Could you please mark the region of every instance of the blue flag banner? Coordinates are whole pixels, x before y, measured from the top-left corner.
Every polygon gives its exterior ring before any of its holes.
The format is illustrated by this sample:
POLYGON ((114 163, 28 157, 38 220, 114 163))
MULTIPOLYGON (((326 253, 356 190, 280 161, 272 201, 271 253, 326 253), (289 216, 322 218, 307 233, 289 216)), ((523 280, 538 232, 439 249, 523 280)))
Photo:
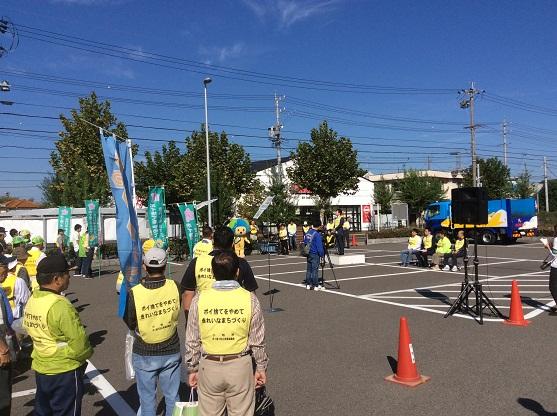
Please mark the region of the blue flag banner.
POLYGON ((101 129, 100 135, 107 172, 116 208, 116 223, 117 245, 120 268, 124 276, 125 290, 120 290, 119 307, 119 316, 123 317, 125 309, 128 290, 140 282, 142 267, 141 248, 137 215, 134 204, 133 162, 127 143, 116 140, 115 136, 104 137, 101 129))

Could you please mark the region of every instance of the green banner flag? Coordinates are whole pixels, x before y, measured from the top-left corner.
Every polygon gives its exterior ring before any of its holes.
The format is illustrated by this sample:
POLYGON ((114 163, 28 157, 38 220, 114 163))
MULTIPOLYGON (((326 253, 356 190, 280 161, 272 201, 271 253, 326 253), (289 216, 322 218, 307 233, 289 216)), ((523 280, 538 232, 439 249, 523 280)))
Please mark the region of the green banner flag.
POLYGON ((166 249, 168 245, 165 198, 165 192, 164 187, 151 187, 149 193, 147 213, 152 237, 157 247, 166 249))
POLYGON ((65 240, 64 245, 69 247, 71 232, 71 227, 72 207, 60 206, 58 209, 58 229, 64 230, 65 240))
POLYGON ((89 235, 89 243, 90 247, 98 246, 99 242, 99 200, 85 200, 86 217, 87 223, 87 228, 89 235))
POLYGON ((199 240, 199 234, 197 218, 197 212, 195 204, 181 203, 178 206, 184 224, 185 232, 188 242, 190 256, 193 252, 193 248, 199 240))

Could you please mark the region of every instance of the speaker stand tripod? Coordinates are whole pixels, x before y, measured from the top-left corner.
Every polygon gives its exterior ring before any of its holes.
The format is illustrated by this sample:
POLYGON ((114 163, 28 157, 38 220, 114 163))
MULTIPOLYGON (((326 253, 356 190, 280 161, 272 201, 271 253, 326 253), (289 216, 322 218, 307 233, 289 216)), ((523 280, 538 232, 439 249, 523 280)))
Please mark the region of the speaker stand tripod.
POLYGON ((467 255, 464 259, 465 271, 464 279, 461 285, 461 291, 459 295, 447 312, 444 317, 446 318, 452 315, 458 311, 464 314, 467 314, 479 322, 480 325, 483 325, 483 315, 486 308, 494 315, 500 318, 504 319, 505 317, 497 308, 488 296, 484 292, 481 284, 478 279, 478 272, 479 260, 477 254, 477 228, 474 224, 474 256, 473 260, 474 268, 474 280, 470 281, 468 273, 468 267, 469 259, 467 255), (471 305, 469 299, 473 292, 475 299, 475 303, 471 305))

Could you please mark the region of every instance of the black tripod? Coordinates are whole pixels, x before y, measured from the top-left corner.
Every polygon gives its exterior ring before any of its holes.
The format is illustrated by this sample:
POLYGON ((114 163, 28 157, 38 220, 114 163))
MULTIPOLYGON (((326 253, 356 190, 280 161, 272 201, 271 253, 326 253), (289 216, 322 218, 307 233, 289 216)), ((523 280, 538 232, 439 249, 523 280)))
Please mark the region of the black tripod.
POLYGON ((474 224, 474 257, 473 261, 474 267, 474 282, 469 281, 468 268, 469 259, 467 253, 464 259, 465 271, 464 279, 461 285, 461 291, 459 295, 447 312, 444 317, 446 318, 452 315, 458 311, 465 313, 475 318, 479 317, 479 324, 483 325, 483 313, 486 308, 494 315, 500 318, 505 318, 488 296, 484 293, 482 286, 478 279, 478 270, 479 260, 477 254, 477 228, 474 224), (475 302, 472 306, 469 302, 469 297, 474 292, 475 302))
POLYGON ((268 290, 262 294, 265 296, 269 296, 269 308, 265 309, 265 312, 272 313, 283 311, 283 309, 279 308, 273 307, 274 297, 275 294, 280 293, 280 290, 275 288, 271 288, 271 271, 270 248, 270 227, 271 225, 269 221, 267 229, 268 230, 267 237, 267 250, 268 272, 268 290))
POLYGON ((340 289, 340 285, 337 279, 331 259, 329 254, 328 249, 324 243, 324 250, 325 254, 320 260, 321 275, 319 279, 319 282, 324 288, 326 284, 329 289, 340 289), (328 264, 333 276, 334 282, 327 282, 324 277, 324 270, 326 264, 328 264))

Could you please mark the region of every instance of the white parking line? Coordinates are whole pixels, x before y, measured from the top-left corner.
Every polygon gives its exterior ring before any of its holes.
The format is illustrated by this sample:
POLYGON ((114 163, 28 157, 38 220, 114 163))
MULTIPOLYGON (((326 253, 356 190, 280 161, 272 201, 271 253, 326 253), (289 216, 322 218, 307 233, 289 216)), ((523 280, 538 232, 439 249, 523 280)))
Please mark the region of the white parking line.
POLYGON ((30 389, 22 391, 12 393, 12 398, 24 397, 27 396, 31 395, 35 395, 36 391, 35 387, 34 389, 30 389))
POLYGON ((92 363, 88 360, 87 363, 86 376, 96 388, 99 393, 107 402, 117 415, 122 416, 131 416, 136 414, 128 404, 100 372, 96 369, 92 363))
POLYGON ((369 279, 381 277, 400 276, 405 276, 411 274, 421 273, 425 273, 427 271, 425 270, 416 270, 414 271, 408 271, 400 273, 395 273, 385 274, 375 275, 356 277, 345 278, 337 279, 337 281, 345 281, 356 280, 369 279))

